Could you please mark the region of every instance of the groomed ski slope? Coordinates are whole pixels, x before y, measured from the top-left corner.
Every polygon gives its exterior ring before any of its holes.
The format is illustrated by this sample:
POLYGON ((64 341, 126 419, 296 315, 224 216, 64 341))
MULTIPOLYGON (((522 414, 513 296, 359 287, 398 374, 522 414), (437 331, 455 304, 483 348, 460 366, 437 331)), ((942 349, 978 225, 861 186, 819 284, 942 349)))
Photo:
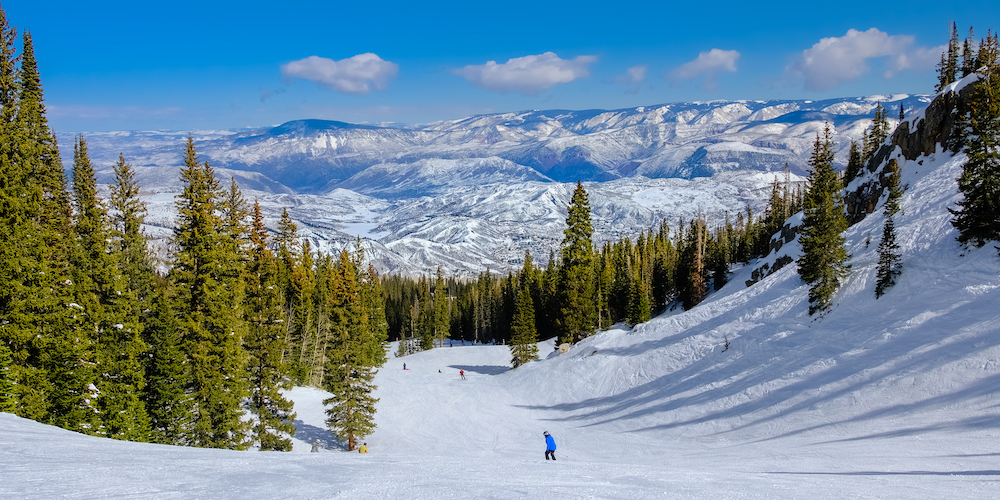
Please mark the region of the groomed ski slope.
POLYGON ((630 331, 619 327, 587 339, 565 354, 555 356, 551 340, 540 344, 543 359, 511 371, 505 346, 455 346, 389 360, 378 375, 378 430, 366 438, 371 454, 345 453, 323 428, 322 392, 308 387, 292 390, 298 416, 293 453, 232 452, 119 442, 83 436, 0 413, 0 498, 397 498, 401 499, 548 498, 708 498, 712 499, 995 498, 1000 488, 1000 259, 992 244, 970 252, 958 246, 947 210, 958 198, 955 182, 964 158, 941 154, 902 164, 905 192, 896 222, 905 271, 894 289, 874 300, 875 267, 883 220, 881 209, 846 232, 853 269, 829 314, 819 320, 807 315, 807 291, 792 264, 748 289, 749 268, 736 272, 729 285, 689 312, 669 312, 630 331), (543 430, 556 437, 558 462, 545 462, 543 430), (310 443, 320 438, 323 452, 309 453, 310 443))

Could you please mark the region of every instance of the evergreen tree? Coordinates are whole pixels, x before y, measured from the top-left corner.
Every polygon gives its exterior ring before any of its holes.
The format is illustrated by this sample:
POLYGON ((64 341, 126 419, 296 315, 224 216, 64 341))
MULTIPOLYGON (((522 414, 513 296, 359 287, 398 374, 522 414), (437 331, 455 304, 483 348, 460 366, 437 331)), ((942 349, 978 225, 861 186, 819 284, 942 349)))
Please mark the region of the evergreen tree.
POLYGON ((864 164, 859 150, 855 141, 852 141, 850 145, 848 161, 845 170, 843 184, 848 185, 861 174, 861 170, 864 164))
POLYGON ((560 249, 561 263, 559 270, 556 325, 561 342, 575 343, 592 334, 596 325, 596 311, 593 306, 594 301, 593 256, 592 228, 590 216, 590 206, 587 193, 579 181, 569 203, 563 242, 560 249))
POLYGON ((128 289, 134 293, 134 311, 140 315, 145 315, 150 308, 151 298, 154 293, 154 277, 155 273, 153 259, 147 248, 147 239, 141 228, 147 213, 146 205, 139 199, 140 187, 135 180, 135 175, 131 165, 126 163, 121 154, 114 168, 116 182, 110 186, 109 204, 111 211, 111 223, 112 237, 116 244, 116 250, 120 255, 119 265, 128 280, 128 289))
POLYGON ((282 300, 277 280, 278 267, 276 258, 267 246, 267 229, 258 203, 254 203, 250 236, 251 246, 247 277, 247 292, 246 296, 248 327, 246 347, 249 357, 248 374, 251 387, 249 403, 251 412, 257 417, 251 432, 261 451, 292 451, 291 439, 283 436, 295 434, 293 404, 282 395, 281 390, 292 388, 286 378, 282 358, 284 339, 282 300))
POLYGON ((882 239, 878 249, 879 260, 876 273, 877 281, 875 290, 876 298, 880 298, 885 292, 895 284, 896 279, 901 273, 900 248, 896 240, 894 224, 894 217, 899 209, 899 198, 901 197, 900 174, 896 161, 891 159, 888 167, 891 171, 888 198, 884 206, 885 216, 882 239))
POLYGON ((800 239, 803 254, 798 261, 800 275, 805 283, 810 284, 809 299, 809 314, 823 314, 829 310, 832 304, 832 298, 842 280, 849 272, 850 267, 846 263, 849 257, 845 249, 845 239, 841 233, 848 228, 842 201, 840 180, 833 168, 833 155, 830 126, 826 125, 822 141, 817 134, 810 163, 811 169, 805 203, 805 213, 800 239))
POLYGON ((977 49, 974 37, 973 29, 970 25, 968 36, 963 44, 962 53, 962 78, 974 73, 980 68, 977 59, 977 49))
POLYGON ((20 402, 18 414, 72 430, 94 433, 97 425, 93 389, 95 358, 93 333, 87 329, 85 311, 77 304, 70 260, 74 250, 70 199, 66 186, 66 179, 53 133, 47 123, 41 82, 30 33, 25 32, 22 41, 21 65, 17 73, 17 107, 13 123, 13 162, 27 188, 17 205, 25 210, 20 215, 28 219, 27 232, 21 235, 29 239, 16 243, 25 247, 20 264, 28 266, 29 274, 23 276, 22 291, 31 295, 19 306, 13 323, 27 326, 30 339, 17 338, 12 346, 16 364, 26 368, 15 373, 20 402))
POLYGON ((706 278, 707 244, 708 235, 704 220, 700 217, 691 222, 690 238, 687 244, 686 255, 686 263, 687 267, 685 275, 686 281, 686 286, 682 295, 683 299, 683 309, 689 310, 704 300, 708 291, 708 283, 706 278))
POLYGON ((525 363, 538 358, 538 337, 535 323, 534 308, 529 289, 521 286, 518 294, 511 326, 511 335, 510 350, 513 358, 517 359, 519 364, 525 363))
POLYGON ((89 157, 85 140, 80 136, 75 146, 73 185, 76 210, 74 229, 76 238, 73 262, 76 303, 81 305, 88 331, 94 332, 95 356, 101 375, 93 381, 97 390, 96 406, 100 415, 101 427, 96 433, 117 439, 132 440, 148 440, 149 422, 140 394, 145 385, 145 375, 141 360, 147 348, 141 337, 142 327, 138 311, 134 307, 136 295, 129 287, 129 281, 122 268, 122 255, 112 241, 108 215, 102 202, 97 198, 96 179, 89 157))
POLYGON ((175 247, 174 264, 169 276, 174 286, 175 309, 187 359, 187 393, 193 419, 187 438, 193 446, 240 449, 245 448, 248 424, 241 419, 241 402, 248 393, 246 379, 246 354, 242 346, 245 334, 245 324, 242 319, 242 306, 244 297, 243 280, 234 275, 233 263, 242 258, 234 252, 236 230, 233 224, 233 208, 230 202, 227 219, 223 220, 216 212, 220 210, 218 182, 209 164, 198 162, 192 138, 188 138, 181 176, 186 185, 177 200, 178 217, 173 240, 175 247))
POLYGON ((941 56, 941 60, 938 66, 939 80, 934 92, 939 92, 952 83, 956 81, 958 66, 958 59, 960 52, 958 33, 956 24, 953 22, 949 22, 949 30, 950 34, 947 49, 941 56))
POLYGON ((630 327, 649 321, 651 317, 650 309, 649 295, 646 282, 642 278, 640 272, 636 268, 630 281, 630 287, 628 307, 628 311, 626 319, 626 324, 630 327))
MULTIPOLYGON (((969 118, 971 129, 967 146, 968 159, 958 180, 959 189, 963 196, 958 209, 949 209, 954 217, 952 223, 959 231, 958 241, 966 245, 980 247, 990 240, 1000 239, 1000 171, 1000 68, 995 64, 987 67, 980 81, 975 84, 970 102, 971 111, 969 118)), ((982 46, 990 45, 985 39, 982 46)))
POLYGON ((376 398, 371 395, 374 389, 373 379, 378 367, 384 362, 385 350, 372 347, 376 345, 381 346, 381 340, 372 338, 362 301, 362 295, 354 263, 345 249, 341 254, 336 266, 335 286, 330 295, 331 341, 327 348, 327 361, 323 387, 333 395, 324 401, 324 405, 328 405, 326 423, 336 437, 347 441, 348 450, 354 451, 356 439, 370 434, 375 427, 374 418, 376 398))
POLYGON ((0 8, 0 208, 0 274, 0 370, 4 370, 0 377, 0 408, 28 418, 39 418, 46 412, 43 393, 38 393, 35 405, 29 403, 31 387, 24 384, 30 378, 37 378, 39 369, 36 358, 38 340, 35 335, 33 312, 37 298, 32 277, 40 276, 40 262, 34 258, 37 254, 38 228, 33 219, 34 211, 33 202, 39 198, 38 187, 31 185, 19 153, 20 138, 15 124, 17 96, 19 87, 16 78, 16 30, 10 28, 4 11, 0 8))
POLYGON ((432 323, 433 337, 439 346, 443 347, 445 339, 449 337, 450 324, 449 305, 449 296, 442 270, 438 266, 435 283, 433 298, 433 314, 432 323))
POLYGON ((14 382, 10 368, 12 360, 11 352, 4 342, 0 342, 0 412, 14 413, 16 409, 17 404, 14 382))
POLYGON ((185 355, 183 332, 179 327, 179 322, 173 306, 181 307, 173 299, 174 289, 165 279, 161 279, 150 300, 151 311, 144 328, 144 337, 148 345, 149 359, 146 364, 146 386, 143 398, 150 418, 151 441, 162 444, 183 445, 191 444, 188 438, 192 420, 190 396, 186 392, 188 385, 187 359, 185 355))

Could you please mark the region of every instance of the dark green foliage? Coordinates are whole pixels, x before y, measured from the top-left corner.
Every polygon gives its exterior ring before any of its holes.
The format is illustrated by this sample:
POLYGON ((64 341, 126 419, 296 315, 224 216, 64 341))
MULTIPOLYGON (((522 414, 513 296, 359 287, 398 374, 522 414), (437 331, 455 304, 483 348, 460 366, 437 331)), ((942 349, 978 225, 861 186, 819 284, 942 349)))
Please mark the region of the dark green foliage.
POLYGON ((433 319, 431 325, 432 336, 437 346, 443 346, 445 339, 449 338, 450 324, 450 298, 440 266, 437 271, 433 295, 433 319))
POLYGON ((884 207, 885 219, 882 238, 878 250, 879 260, 876 272, 876 298, 880 298, 885 292, 895 284, 897 278, 902 272, 901 263, 900 248, 896 240, 894 224, 894 216, 899 210, 899 200, 902 194, 900 186, 900 174, 896 160, 891 160, 887 167, 892 171, 890 176, 889 195, 884 207))
POLYGON ((0 412, 12 413, 16 410, 17 404, 14 382, 11 372, 12 357, 9 349, 4 342, 0 342, 0 412))
POLYGON ((559 268, 559 276, 556 302, 557 314, 555 323, 561 342, 575 343, 592 334, 596 326, 597 316, 593 307, 594 297, 594 282, 593 269, 594 261, 589 199, 582 183, 578 182, 569 204, 563 240, 560 251, 561 262, 559 268))
POLYGON ((165 279, 161 279, 156 287, 150 301, 151 312, 145 325, 144 334, 149 350, 149 358, 146 364, 146 379, 147 383, 144 394, 144 401, 149 415, 151 432, 151 441, 163 444, 183 445, 188 444, 187 435, 191 422, 189 398, 186 392, 187 382, 186 359, 182 332, 178 327, 178 319, 171 305, 173 301, 171 295, 172 291, 165 279))
POLYGON ((979 69, 977 50, 974 35, 973 29, 970 25, 968 36, 963 44, 962 51, 962 56, 961 77, 965 77, 975 72, 979 69))
POLYGON ((958 60, 961 50, 959 43, 957 27, 954 22, 949 22, 949 40, 947 50, 942 54, 940 62, 938 66, 938 84, 934 92, 939 92, 949 85, 957 80, 958 70, 958 60))
POLYGON ((177 249, 169 278, 173 286, 177 321, 187 358, 187 393, 193 420, 187 435, 188 442, 194 446, 239 449, 246 448, 247 423, 241 420, 241 404, 248 391, 245 375, 246 355, 242 345, 245 334, 245 323, 243 319, 244 280, 238 275, 236 265, 245 258, 238 253, 240 231, 235 214, 240 210, 231 195, 221 207, 217 199, 220 191, 211 166, 197 161, 193 140, 189 137, 181 176, 186 185, 177 202, 178 218, 173 241, 177 249), (216 214, 223 209, 228 216, 225 220, 216 214))
MULTIPOLYGON (((987 67, 980 81, 976 83, 970 102, 969 122, 971 129, 967 146, 968 161, 964 164, 962 174, 958 181, 959 189, 963 196, 956 209, 949 209, 954 216, 952 223, 959 231, 958 241, 963 244, 981 248, 987 241, 1000 239, 1000 170, 1000 69, 995 64, 987 67)), ((996 45, 995 38, 982 41, 981 48, 996 45)))
POLYGON ((517 297, 511 328, 511 335, 510 350, 513 357, 517 359, 517 363, 525 363, 538 358, 538 337, 535 323, 534 306, 528 287, 521 287, 517 297))
POLYGON ((848 228, 843 206, 840 180, 833 168, 833 156, 830 128, 828 124, 822 139, 817 135, 810 163, 811 167, 808 189, 805 200, 805 215, 801 232, 802 255, 798 261, 800 277, 810 286, 809 297, 809 314, 823 314, 830 310, 833 296, 840 284, 840 280, 849 274, 850 267, 846 263, 849 257, 845 249, 845 239, 842 233, 848 228))
POLYGON ((138 295, 131 289, 120 246, 113 241, 107 212, 102 202, 97 198, 96 179, 88 154, 86 142, 81 136, 75 146, 73 182, 75 212, 74 229, 76 245, 72 253, 76 303, 82 305, 81 316, 88 332, 93 332, 94 358, 100 370, 95 378, 97 411, 100 415, 100 426, 95 433, 118 439, 138 441, 147 440, 149 433, 148 418, 140 395, 145 385, 145 375, 141 360, 147 348, 142 338, 141 310, 136 309, 138 295))
POLYGON ((852 141, 850 146, 848 163, 845 168, 844 176, 843 185, 848 185, 859 175, 864 164, 861 153, 858 149, 856 141, 852 141))
POLYGON ((345 249, 336 264, 330 300, 331 339, 326 351, 327 363, 323 387, 333 395, 323 402, 331 407, 327 410, 327 424, 336 437, 347 441, 348 450, 354 450, 356 439, 370 434, 375 428, 374 418, 376 398, 371 395, 375 388, 373 381, 377 368, 385 362, 384 336, 381 328, 371 329, 369 313, 379 307, 366 306, 363 302, 367 298, 378 301, 375 295, 365 293, 357 275, 356 264, 345 249))
POLYGON ((285 345, 282 302, 278 280, 278 261, 267 246, 267 232, 259 204, 255 202, 250 237, 251 245, 247 273, 247 291, 246 295, 248 331, 245 345, 249 358, 247 373, 251 387, 249 403, 250 411, 257 417, 251 432, 261 451, 291 451, 292 447, 290 436, 295 434, 293 404, 281 394, 281 389, 291 389, 290 381, 285 378, 285 369, 282 360, 282 352, 285 345))

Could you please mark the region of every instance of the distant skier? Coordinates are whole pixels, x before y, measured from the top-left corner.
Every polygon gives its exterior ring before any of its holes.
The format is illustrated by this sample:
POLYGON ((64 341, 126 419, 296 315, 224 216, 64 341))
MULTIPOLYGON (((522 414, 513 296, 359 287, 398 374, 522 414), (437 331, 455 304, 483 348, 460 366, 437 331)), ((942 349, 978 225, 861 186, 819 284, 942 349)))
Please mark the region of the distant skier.
POLYGON ((464 375, 464 370, 460 369, 460 375, 462 380, 466 380, 465 373, 464 375))
POLYGON ((556 460, 555 455, 556 445, 552 436, 546 431, 542 433, 545 437, 546 443, 545 459, 549 460, 551 455, 551 460, 556 460))
POLYGON ((406 363, 403 363, 403 370, 404 370, 408 369, 406 367, 406 363))
POLYGON ((321 443, 319 439, 317 439, 312 445, 311 452, 319 452, 320 444, 321 443))
POLYGON ((367 443, 363 443, 358 449, 358 452, 363 454, 367 454, 368 452, 367 443))

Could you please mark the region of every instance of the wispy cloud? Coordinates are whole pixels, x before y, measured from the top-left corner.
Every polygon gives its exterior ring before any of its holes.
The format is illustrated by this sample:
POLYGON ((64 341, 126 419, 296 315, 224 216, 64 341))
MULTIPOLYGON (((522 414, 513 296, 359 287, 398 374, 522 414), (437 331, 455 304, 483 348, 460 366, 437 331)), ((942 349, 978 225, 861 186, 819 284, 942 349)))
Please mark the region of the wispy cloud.
POLYGON ((597 61, 597 56, 579 56, 571 60, 560 59, 554 52, 547 52, 542 54, 513 58, 502 64, 490 61, 482 65, 470 65, 463 68, 453 70, 454 74, 462 77, 477 87, 493 92, 504 94, 511 91, 533 96, 552 87, 557 84, 570 82, 578 78, 589 76, 588 65, 597 61))
POLYGON ((281 71, 287 85, 296 77, 312 81, 319 86, 339 93, 363 96, 375 91, 382 91, 387 88, 389 80, 395 77, 398 71, 398 65, 382 59, 374 53, 364 53, 339 61, 317 56, 312 56, 282 65, 281 71))
POLYGON ((622 84, 630 86, 626 92, 632 94, 636 93, 645 81, 648 68, 646 65, 639 65, 628 68, 625 74, 616 76, 614 80, 616 84, 622 84))
POLYGON ((676 69, 668 73, 667 77, 671 84, 675 85, 701 77, 703 77, 703 87, 710 90, 715 88, 716 82, 716 77, 719 72, 737 72, 736 63, 741 54, 735 50, 725 50, 714 48, 709 51, 700 53, 697 58, 684 64, 676 69))
POLYGON ((786 68, 787 72, 804 76, 804 85, 807 90, 821 92, 829 90, 862 76, 871 71, 868 61, 874 58, 888 57, 890 59, 882 76, 890 79, 899 71, 909 69, 920 71, 932 68, 940 56, 942 48, 913 48, 914 37, 909 35, 890 35, 875 28, 864 31, 850 29, 844 36, 823 38, 810 48, 803 51, 795 61, 786 68))

